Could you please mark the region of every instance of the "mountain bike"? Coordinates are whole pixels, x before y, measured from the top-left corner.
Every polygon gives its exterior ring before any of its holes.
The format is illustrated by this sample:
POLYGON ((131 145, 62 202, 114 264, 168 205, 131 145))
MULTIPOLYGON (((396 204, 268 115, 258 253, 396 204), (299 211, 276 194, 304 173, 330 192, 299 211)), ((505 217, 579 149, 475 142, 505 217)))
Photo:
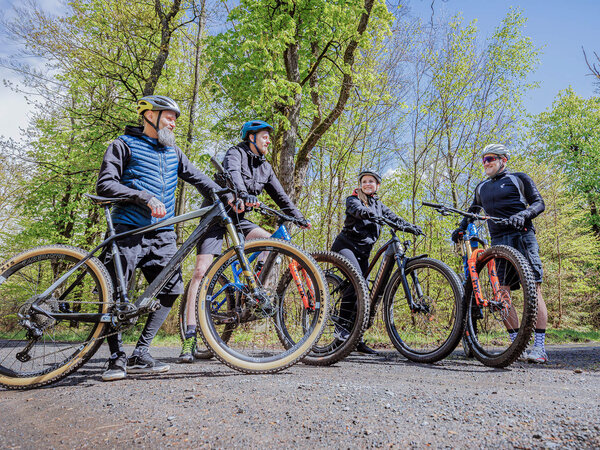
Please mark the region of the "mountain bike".
MULTIPOLYGON (((381 262, 367 292, 367 304, 362 315, 358 306, 345 322, 335 324, 361 328, 365 322, 367 328, 372 325, 379 305, 383 299, 383 316, 387 332, 394 347, 409 360, 428 363, 439 361, 452 352, 460 340, 464 327, 464 316, 463 289, 458 277, 450 267, 441 261, 429 257, 425 254, 409 257, 407 253, 411 245, 409 240, 401 242, 395 232, 402 231, 395 223, 382 218, 376 220, 382 225, 389 227, 392 238, 377 251, 368 268, 367 280, 374 271, 379 260, 381 262)), ((355 273, 364 280, 361 274, 355 273)))
MULTIPOLYGON (((310 254, 323 270, 330 297, 329 319, 319 340, 313 347, 311 351, 302 361, 308 364, 315 365, 330 365, 344 358, 353 351, 366 328, 368 308, 366 283, 355 267, 346 258, 334 252, 314 252, 310 254), (342 302, 343 294, 347 288, 353 289, 357 300, 356 313, 365 320, 345 324, 343 317, 352 313, 343 311, 346 306, 342 302), (335 326, 340 323, 348 330, 348 336, 344 339, 336 339, 335 326)), ((213 301, 214 306, 213 314, 233 314, 239 303, 239 286, 242 268, 238 267, 231 274, 231 279, 221 276, 219 280, 220 288, 213 301)), ((291 264, 286 269, 276 286, 276 295, 282 299, 289 295, 288 290, 296 290, 305 303, 313 301, 311 289, 303 293, 303 286, 308 284, 304 272, 291 264)), ((288 347, 292 348, 298 335, 291 324, 304 322, 306 317, 289 318, 290 310, 280 309, 275 319, 279 324, 276 328, 281 342, 288 347)), ((287 224, 301 225, 298 219, 262 204, 257 209, 261 214, 278 218, 278 227, 270 237, 290 241, 292 237, 287 224)), ((187 306, 185 300, 180 302, 179 313, 179 325, 181 340, 185 339, 185 331, 187 327, 187 306)), ((196 346, 194 356, 199 359, 208 359, 212 357, 212 353, 200 340, 196 346)), ((234 322, 223 328, 221 337, 226 343, 230 338, 232 333, 240 323, 234 322)), ((267 267, 272 264, 268 259, 257 263, 259 267, 267 267)), ((249 255, 248 259, 251 263, 259 257, 259 251, 249 255)), ((183 299, 187 299, 188 282, 183 299)))
MULTIPOLYGON (((467 317, 465 335, 467 347, 472 351, 476 359, 489 367, 505 367, 511 364, 520 356, 527 346, 533 332, 537 315, 537 296, 533 273, 527 260, 521 253, 512 247, 501 245, 491 246, 479 235, 471 232, 463 234, 459 243, 462 252, 467 256, 468 274, 465 284, 465 293, 467 317), (474 242, 482 246, 474 248, 474 242)), ((424 206, 432 207, 443 215, 458 214, 473 220, 483 221, 490 220, 500 224, 509 224, 507 219, 466 212, 443 205, 423 202, 424 206)))
MULTIPOLYGON (((325 325, 329 299, 323 275, 314 259, 291 243, 276 239, 262 239, 246 243, 240 238, 219 197, 232 189, 225 188, 211 193, 212 205, 155 224, 116 234, 110 215, 110 207, 121 200, 88 195, 92 202, 104 208, 108 231, 106 239, 90 252, 72 246, 54 245, 38 247, 22 252, 0 266, 0 385, 12 389, 28 389, 55 382, 74 372, 93 356, 106 336, 130 328, 141 316, 161 307, 156 296, 203 236, 209 226, 219 223, 223 224, 233 245, 215 260, 208 270, 199 288, 198 322, 202 338, 218 359, 230 367, 246 373, 273 373, 290 366, 306 355, 320 336, 325 325), (130 303, 124 280, 117 240, 130 235, 144 233, 177 223, 200 218, 200 223, 153 282, 145 290, 134 303, 130 303), (311 301, 307 306, 293 290, 285 297, 277 297, 263 285, 255 267, 248 260, 248 255, 263 251, 268 257, 295 264, 304 275, 303 282, 310 283, 311 301), (229 274, 236 265, 242 268, 242 280, 239 287, 240 296, 239 313, 244 321, 243 331, 226 342, 221 338, 222 330, 231 324, 231 317, 211 314, 214 296, 218 293, 220 278, 229 274), (282 345, 278 337, 276 318, 282 310, 292 317, 302 316, 303 322, 295 327, 297 334, 296 345, 289 348, 282 345), (116 287, 103 263, 94 254, 107 249, 106 256, 115 262, 116 287), (305 310, 299 313, 292 310, 305 310)), ((282 276, 272 268, 262 273, 277 280, 282 276)))
POLYGON ((380 217, 379 222, 388 227, 391 237, 376 253, 368 267, 368 274, 372 273, 379 259, 381 263, 373 279, 370 291, 371 304, 369 326, 373 323, 379 303, 383 300, 383 317, 387 333, 394 347, 409 360, 424 363, 433 363, 446 357, 455 349, 459 342, 464 328, 464 315, 463 288, 457 275, 448 265, 425 254, 409 257, 407 253, 412 243, 409 239, 401 242, 395 233, 403 230, 394 223, 380 217))

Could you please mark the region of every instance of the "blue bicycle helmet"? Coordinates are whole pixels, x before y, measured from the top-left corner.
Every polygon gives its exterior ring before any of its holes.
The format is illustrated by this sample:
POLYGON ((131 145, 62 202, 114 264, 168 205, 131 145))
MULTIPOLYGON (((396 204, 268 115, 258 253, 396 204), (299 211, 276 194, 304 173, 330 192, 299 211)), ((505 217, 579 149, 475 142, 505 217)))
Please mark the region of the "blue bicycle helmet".
POLYGON ((273 132, 273 127, 266 122, 259 120, 252 120, 244 123, 241 129, 240 135, 242 140, 245 141, 248 139, 248 134, 254 134, 262 130, 268 130, 270 133, 273 132))

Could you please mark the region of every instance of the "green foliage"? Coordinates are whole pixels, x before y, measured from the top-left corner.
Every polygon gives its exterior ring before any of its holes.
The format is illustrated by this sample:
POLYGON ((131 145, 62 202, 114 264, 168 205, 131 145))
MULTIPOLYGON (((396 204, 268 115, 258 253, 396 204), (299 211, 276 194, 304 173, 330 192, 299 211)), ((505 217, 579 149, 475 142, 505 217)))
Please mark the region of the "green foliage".
POLYGON ((600 98, 596 97, 585 99, 578 97, 571 88, 560 92, 554 102, 551 109, 535 117, 532 124, 532 131, 539 156, 549 163, 553 164, 566 173, 570 187, 574 193, 581 194, 586 201, 587 219, 597 236, 600 237, 600 215, 597 210, 600 205, 600 168, 598 164, 600 160, 600 98))

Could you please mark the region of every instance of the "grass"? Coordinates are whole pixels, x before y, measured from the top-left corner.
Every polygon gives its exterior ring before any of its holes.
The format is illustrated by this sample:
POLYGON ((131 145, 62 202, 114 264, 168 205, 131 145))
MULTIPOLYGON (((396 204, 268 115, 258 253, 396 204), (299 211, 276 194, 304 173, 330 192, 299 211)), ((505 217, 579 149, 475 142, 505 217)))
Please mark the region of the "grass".
POLYGON ((567 329, 548 329, 546 332, 546 342, 552 344, 576 343, 595 342, 600 341, 600 330, 582 331, 567 329))

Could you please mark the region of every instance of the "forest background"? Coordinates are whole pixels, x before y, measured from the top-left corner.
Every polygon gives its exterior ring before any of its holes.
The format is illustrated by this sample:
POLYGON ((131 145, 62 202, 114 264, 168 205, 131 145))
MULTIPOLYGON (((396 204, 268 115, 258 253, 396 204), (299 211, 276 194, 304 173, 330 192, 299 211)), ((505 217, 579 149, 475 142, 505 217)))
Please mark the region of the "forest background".
MULTIPOLYGON (((21 44, 13 56, 0 60, 2 66, 21 73, 23 84, 13 88, 26 94, 35 111, 20 140, 0 139, 0 261, 27 247, 50 243, 63 243, 88 248, 101 239, 105 226, 99 211, 82 194, 93 193, 99 166, 108 143, 122 132, 125 125, 139 123, 133 104, 144 95, 161 94, 173 97, 183 109, 176 130, 180 147, 200 169, 209 171, 207 160, 236 143, 241 123, 257 117, 275 125, 270 161, 287 191, 313 224, 312 229, 297 235, 294 241, 308 249, 328 249, 343 223, 345 198, 357 184, 356 175, 361 168, 371 168, 385 174, 380 198, 398 214, 425 229, 426 238, 414 241, 413 251, 442 259, 460 273, 461 261, 448 237, 459 219, 442 216, 420 205, 423 200, 464 208, 470 204, 475 186, 482 177, 480 151, 488 143, 503 142, 511 149, 510 169, 531 174, 546 202, 546 210, 535 222, 544 268, 544 294, 549 310, 549 328, 595 337, 600 327, 600 164, 600 97, 581 98, 566 84, 547 111, 531 116, 523 107, 523 98, 537 85, 528 79, 538 64, 541 48, 525 34, 526 17, 519 9, 510 9, 490 35, 483 36, 475 23, 456 17, 430 16, 426 21, 413 16, 406 5, 378 0, 138 0, 70 0, 60 13, 44 11, 36 2, 27 0, 2 20, 5 33, 21 44), (27 65, 27 56, 45 64, 27 65)), ((178 214, 199 205, 201 199, 194 188, 179 184, 177 199, 178 214)), ((593 49, 584 49, 589 73, 600 80, 599 60, 593 49)), ((181 243, 195 225, 191 223, 176 229, 181 243)), ((187 278, 194 260, 190 257, 183 268, 187 278)), ((268 227, 262 216, 254 218, 268 227)))

